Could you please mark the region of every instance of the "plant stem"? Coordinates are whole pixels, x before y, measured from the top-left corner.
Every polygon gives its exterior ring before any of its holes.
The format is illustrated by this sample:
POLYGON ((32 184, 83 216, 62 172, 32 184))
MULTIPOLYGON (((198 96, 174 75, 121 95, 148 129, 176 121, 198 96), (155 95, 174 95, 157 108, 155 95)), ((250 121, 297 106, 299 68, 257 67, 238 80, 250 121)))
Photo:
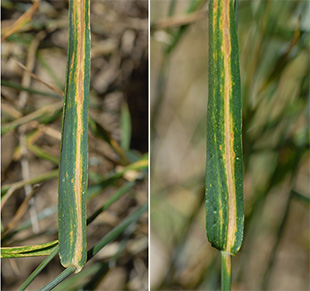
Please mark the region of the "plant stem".
POLYGON ((224 291, 231 290, 231 257, 229 253, 221 251, 221 290, 224 291))
POLYGON ((73 273, 74 273, 76 269, 75 266, 71 266, 73 265, 69 266, 58 276, 56 278, 41 289, 39 290, 42 291, 49 291, 51 290, 63 281, 73 273))
POLYGON ((18 291, 24 291, 31 283, 41 272, 58 253, 59 250, 58 245, 49 256, 44 259, 44 260, 35 270, 26 280, 19 288, 18 291))

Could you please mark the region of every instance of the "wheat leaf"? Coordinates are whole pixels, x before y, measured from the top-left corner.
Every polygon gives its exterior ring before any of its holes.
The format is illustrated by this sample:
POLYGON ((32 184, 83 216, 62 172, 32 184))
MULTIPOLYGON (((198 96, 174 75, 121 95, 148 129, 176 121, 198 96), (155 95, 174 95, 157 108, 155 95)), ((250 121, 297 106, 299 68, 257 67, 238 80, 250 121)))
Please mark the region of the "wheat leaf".
POLYGON ((75 266, 75 272, 79 272, 86 261, 86 194, 87 190, 88 152, 88 113, 90 73, 90 37, 89 14, 89 0, 70 0, 69 5, 69 39, 67 59, 67 69, 63 119, 59 181, 58 219, 59 229, 59 254, 63 267, 75 266))

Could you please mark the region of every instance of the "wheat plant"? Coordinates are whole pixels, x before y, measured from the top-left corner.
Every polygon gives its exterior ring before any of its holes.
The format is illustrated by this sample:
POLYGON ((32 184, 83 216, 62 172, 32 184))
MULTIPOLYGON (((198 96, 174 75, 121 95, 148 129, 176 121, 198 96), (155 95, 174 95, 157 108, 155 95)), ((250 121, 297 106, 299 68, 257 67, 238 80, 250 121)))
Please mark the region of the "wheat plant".
MULTIPOLYGON (((196 1, 155 1, 151 2, 151 76, 157 76, 151 79, 151 116, 155 121, 152 125, 151 156, 151 243, 153 252, 151 288, 155 290, 210 290, 229 289, 230 280, 232 290, 271 289, 292 290, 309 288, 306 238, 309 234, 308 212, 309 206, 309 93, 309 4, 304 1, 239 1, 236 18, 230 15, 230 24, 238 23, 237 33, 239 52, 240 70, 240 88, 232 87, 242 94, 236 101, 235 121, 240 124, 233 131, 239 145, 241 140, 240 125, 242 117, 242 157, 239 149, 235 157, 243 158, 243 180, 241 176, 241 169, 235 170, 236 175, 231 184, 238 182, 236 194, 238 214, 231 222, 236 222, 231 235, 237 230, 235 238, 236 246, 231 253, 241 250, 233 257, 231 278, 227 277, 227 285, 220 283, 226 273, 224 268, 221 276, 221 260, 224 267, 229 259, 213 248, 205 236, 206 216, 206 185, 208 203, 211 208, 207 208, 207 231, 213 244, 221 249, 226 247, 226 221, 222 226, 222 238, 220 231, 221 213, 215 210, 223 210, 223 220, 227 214, 228 199, 222 194, 222 200, 209 201, 213 194, 205 181, 205 156, 209 154, 209 165, 213 154, 221 159, 215 169, 222 169, 220 175, 207 166, 207 180, 213 177, 221 180, 214 185, 222 184, 227 189, 227 181, 223 152, 225 148, 223 144, 217 144, 210 131, 221 128, 225 121, 221 97, 225 91, 223 82, 223 64, 218 68, 214 68, 213 56, 220 58, 224 50, 211 29, 209 3, 196 1), (222 90, 215 99, 207 80, 212 76, 217 87, 212 89, 222 90), (211 36, 218 46, 214 56, 208 54, 211 36), (244 232, 241 246, 242 227, 242 179, 244 199, 244 232), (206 117, 207 101, 217 107, 206 117), (173 48, 167 58, 167 50, 173 44, 173 48), (288 267, 293 261, 295 268, 288 267), (218 208, 218 202, 225 202, 218 208)), ((213 24, 218 27, 217 36, 221 38, 221 22, 218 17, 213 24)), ((221 7, 225 1, 209 1, 221 7)), ((236 34, 231 32, 231 38, 236 43, 236 34)), ((230 151, 232 159, 230 164, 234 163, 234 151, 230 151)), ((223 138, 219 130, 216 140, 223 138)), ((228 135, 228 144, 232 141, 228 135)))
POLYGON ((59 253, 63 267, 73 266, 78 273, 81 270, 86 261, 87 242, 86 241, 86 202, 87 182, 88 160, 88 114, 90 71, 90 20, 89 1, 70 1, 69 6, 69 39, 65 96, 64 105, 59 174, 58 222, 59 228, 59 253))
MULTIPOLYGON (((134 128, 130 122, 136 119, 128 108, 127 91, 132 90, 127 81, 145 60, 146 43, 141 40, 146 30, 146 22, 141 18, 140 25, 133 26, 137 34, 130 41, 140 40, 130 48, 141 52, 125 75, 119 75, 124 59, 128 60, 128 51, 120 52, 115 44, 122 40, 127 25, 120 24, 117 19, 110 19, 106 25, 110 28, 107 44, 102 41, 102 19, 95 9, 105 9, 118 17, 122 5, 110 6, 105 2, 79 1, 71 0, 67 11, 66 2, 33 1, 32 5, 14 1, 3 1, 2 42, 2 61, 7 64, 2 76, 2 145, 6 158, 2 160, 2 207, 1 252, 3 275, 3 288, 47 290, 91 290, 105 288, 105 278, 128 271, 128 277, 121 276, 115 283, 121 290, 126 285, 128 289, 142 288, 146 285, 147 235, 146 222, 147 202, 146 186, 148 165, 148 154, 132 148, 134 128), (115 76, 102 82, 102 77, 95 74, 90 78, 91 71, 100 73, 103 61, 106 66, 104 70, 115 76), (90 21, 92 17, 93 36, 92 53, 90 43, 90 21), (52 39, 60 32, 68 41, 52 39), (129 262, 136 262, 129 268, 120 267, 129 262), (137 259, 139 267, 139 274, 135 268, 137 259), (96 59, 91 70, 90 62, 96 59), (121 93, 118 81, 123 84, 121 93)), ((126 13, 132 13, 135 4, 129 3, 126 13)))
POLYGON ((231 255, 235 255, 240 249, 243 236, 244 221, 243 198, 243 172, 241 94, 240 85, 239 58, 238 40, 235 20, 234 1, 209 1, 209 86, 207 120, 207 145, 206 178, 206 227, 208 239, 213 246, 221 251, 222 261, 222 290, 231 290, 231 255))

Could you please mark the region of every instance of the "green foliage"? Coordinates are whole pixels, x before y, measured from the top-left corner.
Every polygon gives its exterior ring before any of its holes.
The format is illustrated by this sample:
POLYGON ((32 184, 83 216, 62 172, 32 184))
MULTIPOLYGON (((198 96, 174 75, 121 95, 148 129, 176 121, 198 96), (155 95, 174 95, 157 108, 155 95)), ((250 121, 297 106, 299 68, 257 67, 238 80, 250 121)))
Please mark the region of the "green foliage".
POLYGON ((131 121, 129 109, 127 103, 123 103, 122 105, 121 112, 121 125, 122 131, 121 129, 122 135, 121 142, 121 146, 124 151, 128 151, 130 146, 131 134, 131 121))
MULTIPOLYGON (((303 257, 307 256, 307 240, 304 235, 309 233, 309 225, 302 223, 308 219, 309 173, 309 91, 309 4, 304 1, 239 1, 238 24, 242 109, 242 128, 245 224, 243 244, 240 251, 233 260, 232 288, 236 290, 265 289, 284 289, 289 287, 280 280, 286 275, 294 276, 298 284, 292 283, 289 288, 306 289, 308 283, 302 272, 310 269, 303 257), (292 272, 286 270, 283 254, 295 261, 295 265, 301 267, 292 272), (262 254, 269 260, 261 260, 262 254), (295 257, 297 248, 300 258, 295 257), (270 244, 262 243, 269 240, 270 244)), ((204 168, 206 124, 206 93, 208 89, 208 60, 208 19, 193 12, 188 17, 187 12, 193 1, 188 1, 164 3, 153 1, 151 5, 151 24, 153 28, 151 40, 151 75, 157 75, 155 81, 151 80, 151 119, 156 121, 151 125, 152 133, 151 147, 152 151, 151 212, 151 226, 155 244, 167 257, 155 265, 163 274, 151 287, 158 290, 177 288, 184 290, 216 290, 220 288, 221 274, 218 254, 201 235, 205 227, 205 206, 204 189, 197 185, 204 185, 204 168), (165 51, 171 40, 169 36, 179 31, 182 18, 192 20, 167 58, 165 51), (172 26, 163 28, 156 28, 161 19, 172 26)), ((207 10, 207 4, 198 8, 202 13, 207 10)))
POLYGON ((244 215, 243 206, 243 172, 241 110, 241 102, 238 41, 235 20, 235 15, 232 1, 227 2, 210 1, 209 6, 209 87, 207 121, 207 150, 206 173, 206 225, 208 238, 214 247, 233 255, 237 253, 241 246, 243 234, 244 215))
POLYGON ((25 246, 19 247, 5 247, 1 248, 1 258, 5 259, 6 258, 18 258, 25 257, 42 256, 46 256, 53 252, 55 249, 58 242, 59 241, 55 241, 51 242, 38 245, 25 246))
POLYGON ((243 165, 242 142, 242 120, 238 40, 235 19, 234 5, 233 1, 209 1, 209 85, 207 120, 206 200, 206 227, 208 239, 212 245, 222 252, 222 290, 231 290, 231 262, 230 255, 235 255, 241 246, 243 236, 244 220, 243 191, 243 165))
MULTIPOLYGON (((72 8, 80 2, 70 0, 69 47, 60 48, 65 42, 50 42, 50 37, 56 30, 66 37, 68 24, 61 20, 63 13, 55 13, 54 3, 39 11, 40 17, 33 19, 7 38, 3 44, 4 60, 10 62, 11 54, 6 55, 8 46, 18 49, 12 53, 13 57, 19 60, 26 56, 25 66, 18 62, 12 62, 18 64, 18 75, 3 74, 1 82, 3 87, 4 105, 2 109, 2 140, 5 144, 14 136, 18 137, 17 143, 6 147, 5 154, 9 160, 2 169, 3 181, 1 190, 4 218, 1 238, 3 265, 10 267, 11 260, 21 258, 31 264, 31 257, 46 256, 41 264, 27 277, 29 269, 25 267, 13 284, 21 284, 20 280, 25 280, 18 290, 24 290, 31 284, 30 288, 38 289, 47 283, 45 270, 51 267, 59 271, 59 275, 41 290, 49 290, 70 276, 87 261, 93 259, 78 275, 82 277, 72 276, 76 284, 64 282, 73 290, 85 286, 85 290, 101 283, 103 270, 107 270, 106 266, 116 262, 125 256, 130 260, 142 255, 143 263, 147 253, 147 245, 137 254, 127 252, 127 242, 134 243, 146 234, 144 227, 146 220, 144 215, 147 210, 146 182, 148 167, 148 156, 130 148, 131 133, 128 126, 132 117, 127 109, 126 93, 124 90, 124 100, 120 100, 119 105, 123 104, 123 113, 117 111, 119 122, 117 130, 102 119, 102 113, 108 113, 110 122, 112 113, 104 107, 105 96, 114 92, 89 92, 90 62, 89 1, 82 1, 88 9, 81 8, 87 15, 85 23, 85 39, 79 32, 83 25, 82 21, 76 21, 76 14, 80 13, 72 8), (72 177, 83 180, 84 204, 80 209, 85 226, 81 228, 75 224, 76 218, 66 225, 59 223, 59 241, 51 241, 57 238, 56 212, 70 216, 77 198, 82 192, 75 189, 76 183, 72 185, 72 177), (76 262, 76 254, 80 249, 67 244, 68 240, 61 239, 62 235, 70 234, 70 230, 86 234, 86 223, 90 243, 86 249, 86 241, 81 242, 85 260, 76 262), (57 190, 54 184, 56 176, 60 177, 60 197, 70 192, 78 195, 67 199, 68 204, 55 205, 55 196, 57 190), (114 240, 119 249, 109 257, 99 260, 98 252, 114 240), (31 166, 30 177, 26 178, 20 171, 18 163, 26 161, 31 166), (55 257, 60 254, 63 260, 70 259, 77 267, 70 266, 62 273, 63 269, 55 257), (66 82, 60 73, 57 61, 65 63, 66 52, 68 61, 66 82), (27 96, 25 105, 21 106, 10 95, 20 98, 23 94, 27 96), (73 175, 69 180, 66 174, 75 173, 80 169, 76 160, 82 165, 83 175, 73 175), (105 221, 106 210, 115 215, 115 222, 105 221), (17 81, 21 75, 30 75, 31 82, 17 81), (24 197, 23 191, 26 186, 32 189, 30 196, 24 197), (40 227, 39 232, 33 232, 34 217, 40 227), (40 166, 39 172, 32 171, 32 166, 38 162, 40 166), (50 63, 49 54, 56 56, 56 64, 50 63), (61 114, 63 104, 63 128, 60 134, 61 114), (21 199, 25 199, 15 214, 15 203, 18 207, 21 199), (59 144, 62 137, 62 149, 59 157, 59 144), (88 100, 90 96, 90 115, 88 117, 88 100), (120 146, 120 142, 125 142, 125 150, 120 146), (38 212, 32 216, 32 212, 37 206, 38 212), (23 134, 24 144, 18 141, 23 134), (82 153, 79 159, 79 140, 82 153), (143 216, 143 225, 137 221, 143 216), (86 217, 86 201, 89 215, 86 217), (46 30, 51 34, 46 39, 46 30), (23 53, 17 56, 20 47, 23 53), (62 82, 66 84, 64 94, 62 82), (82 86, 85 94, 80 95, 82 86), (31 66, 29 59, 37 66, 31 66), (87 137, 90 142, 87 150, 87 137), (84 54, 85 63, 81 62, 84 54), (78 120, 82 115, 82 123, 78 120), (41 280, 35 280, 39 275, 41 280), (49 83, 56 83, 57 87, 49 83), (34 196, 36 202, 31 201, 34 196)), ((100 25, 91 48, 98 48, 103 25, 100 25)), ((6 9, 17 13, 17 8, 12 1, 7 1, 6 9)), ((107 55, 99 50, 96 61, 104 59, 107 55)), ((67 11, 66 3, 59 2, 63 10, 67 11)), ((12 284, 4 275, 3 283, 12 284)), ((94 27, 98 27, 96 21, 94 16, 94 27)), ((30 7, 25 7, 21 12, 25 12, 30 7)), ((114 68, 119 73, 122 68, 114 68)), ((105 2, 98 5, 106 7, 105 2)), ((129 268, 128 274, 134 271, 129 268)))
POLYGON ((61 262, 64 267, 73 266, 76 268, 75 272, 79 272, 86 261, 86 252, 87 248, 86 235, 86 203, 88 164, 88 112, 90 77, 90 45, 89 1, 72 1, 69 2, 69 39, 67 59, 67 70, 63 117, 62 134, 60 154, 59 177, 58 215, 59 251, 61 262))

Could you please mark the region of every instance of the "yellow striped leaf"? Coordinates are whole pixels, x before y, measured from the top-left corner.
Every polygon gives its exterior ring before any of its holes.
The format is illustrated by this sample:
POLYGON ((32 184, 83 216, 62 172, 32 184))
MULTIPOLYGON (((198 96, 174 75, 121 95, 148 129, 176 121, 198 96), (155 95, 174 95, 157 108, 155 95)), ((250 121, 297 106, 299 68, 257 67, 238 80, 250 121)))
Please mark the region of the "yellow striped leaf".
POLYGON ((89 0, 69 0, 69 40, 67 58, 67 65, 66 84, 63 117, 62 135, 60 159, 59 182, 58 216, 59 230, 59 253, 62 265, 65 267, 74 266, 77 273, 81 270, 87 258, 86 241, 86 194, 87 190, 88 150, 88 108, 90 73, 90 34, 89 11, 89 0))
POLYGON ((207 121, 207 152, 206 175, 206 226, 208 239, 214 247, 228 254, 235 255, 241 247, 243 235, 244 216, 243 205, 243 180, 242 157, 242 127, 239 61, 238 40, 237 35, 233 0, 210 0, 209 5, 209 87, 207 121))
POLYGON ((1 247, 1 258, 19 258, 26 257, 45 256, 50 255, 50 254, 57 246, 58 240, 46 243, 37 245, 22 246, 14 247, 1 247))

